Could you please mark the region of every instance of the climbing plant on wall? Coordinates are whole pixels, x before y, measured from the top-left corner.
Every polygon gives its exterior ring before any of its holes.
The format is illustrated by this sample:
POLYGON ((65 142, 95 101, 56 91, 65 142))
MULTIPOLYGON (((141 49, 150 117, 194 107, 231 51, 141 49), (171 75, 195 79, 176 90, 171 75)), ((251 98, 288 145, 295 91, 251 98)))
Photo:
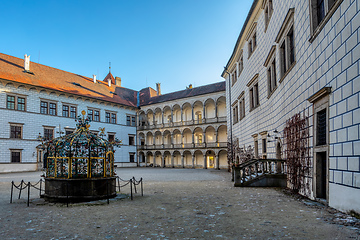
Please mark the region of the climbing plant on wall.
POLYGON ((306 117, 305 112, 302 114, 298 113, 286 121, 286 125, 284 129, 284 137, 286 149, 285 152, 286 160, 288 171, 288 180, 290 184, 290 188, 295 192, 304 191, 304 193, 309 192, 310 188, 309 182, 307 178, 310 172, 310 162, 308 140, 309 136, 309 132, 308 117, 306 117))

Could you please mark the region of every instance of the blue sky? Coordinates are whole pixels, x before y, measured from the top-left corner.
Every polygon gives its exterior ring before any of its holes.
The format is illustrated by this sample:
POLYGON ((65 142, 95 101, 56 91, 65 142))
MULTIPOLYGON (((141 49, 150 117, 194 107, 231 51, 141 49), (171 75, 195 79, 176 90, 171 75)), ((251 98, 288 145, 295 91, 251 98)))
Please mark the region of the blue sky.
POLYGON ((2 1, 0 13, 3 20, 0 24, 2 35, 0 39, 0 52, 22 58, 26 54, 31 55, 31 60, 46 65, 89 77, 96 74, 101 80, 108 74, 110 61, 112 75, 121 77, 123 87, 139 90, 149 86, 155 88, 155 82, 161 82, 162 94, 185 89, 190 83, 195 87, 224 80, 220 76, 230 56, 252 3, 251 0, 121 0, 114 1, 50 0, 43 1, 30 0, 20 0, 2 1))

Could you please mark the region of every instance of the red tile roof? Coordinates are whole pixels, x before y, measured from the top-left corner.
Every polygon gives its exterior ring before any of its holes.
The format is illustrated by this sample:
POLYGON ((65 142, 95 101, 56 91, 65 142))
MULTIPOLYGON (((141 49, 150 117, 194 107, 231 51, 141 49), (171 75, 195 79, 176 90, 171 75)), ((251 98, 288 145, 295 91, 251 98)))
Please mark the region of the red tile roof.
POLYGON ((106 82, 98 80, 95 84, 92 78, 86 77, 36 63, 30 62, 30 73, 24 72, 24 59, 19 58, 0 53, 0 78, 3 79, 13 81, 38 87, 42 87, 53 90, 88 97, 120 104, 133 107, 137 107, 137 91, 117 86, 115 86, 115 79, 110 72, 105 79, 110 76, 113 84, 109 87, 106 82), (110 93, 112 92, 117 94, 110 93))
POLYGON ((158 103, 174 100, 190 97, 202 95, 216 92, 225 91, 225 87, 226 87, 225 81, 224 81, 216 83, 207 85, 189 89, 184 90, 171 93, 158 96, 155 96, 151 95, 151 89, 154 91, 152 88, 146 88, 141 90, 140 93, 140 106, 148 105, 158 103))

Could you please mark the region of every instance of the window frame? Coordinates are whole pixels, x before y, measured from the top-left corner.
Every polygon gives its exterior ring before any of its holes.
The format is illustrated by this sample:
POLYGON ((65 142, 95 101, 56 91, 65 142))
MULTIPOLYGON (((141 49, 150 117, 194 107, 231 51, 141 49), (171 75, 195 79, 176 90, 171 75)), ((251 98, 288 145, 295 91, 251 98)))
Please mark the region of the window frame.
POLYGON ((16 163, 14 164, 18 163, 22 163, 22 149, 10 149, 10 163, 16 163), (13 161, 13 153, 19 153, 19 161, 13 161))
POLYGON ((10 124, 10 134, 9 138, 12 139, 23 139, 23 124, 11 123, 10 124), (15 129, 20 128, 20 131, 15 129), (20 133, 20 136, 18 134, 16 133, 20 133), (17 137, 18 135, 19 137, 17 137))
POLYGON ((87 111, 87 115, 91 121, 96 122, 101 122, 101 118, 100 109, 90 108, 88 108, 87 111))
POLYGON ((55 116, 57 116, 57 109, 58 105, 56 101, 49 100, 43 99, 41 99, 40 102, 40 114, 55 116), (46 108, 43 104, 43 103, 46 104, 46 108), (53 107, 54 105, 55 107, 55 108, 53 107), (42 110, 45 109, 45 111, 42 110), (53 113, 55 114, 52 114, 53 113))
POLYGON ((76 118, 77 112, 77 108, 76 106, 71 104, 63 103, 62 106, 62 117, 72 118, 76 118), (64 113, 67 112, 67 116, 64 116, 64 113), (64 110, 64 107, 67 107, 67 110, 64 110), (72 110, 75 109, 75 111, 72 110))
POLYGON ((335 12, 344 0, 333 0, 332 6, 329 6, 330 0, 324 0, 324 17, 320 20, 322 21, 318 21, 318 9, 317 5, 318 1, 316 0, 309 0, 309 4, 310 24, 310 30, 311 32, 309 42, 312 43, 316 38, 330 19, 335 12))
POLYGON ((277 80, 277 71, 276 66, 277 68, 276 59, 276 45, 273 45, 270 50, 268 55, 263 66, 267 68, 266 72, 267 78, 268 94, 268 98, 270 98, 273 93, 277 88, 278 85, 277 80))
POLYGON ((247 85, 247 86, 249 90, 249 100, 250 112, 260 106, 260 102, 259 85, 259 74, 256 74, 249 82, 247 85))
POLYGON ((232 105, 232 109, 233 125, 234 125, 239 122, 239 117, 238 104, 238 100, 236 100, 232 105))
POLYGON ((238 98, 239 112, 239 121, 241 121, 245 116, 245 93, 243 90, 242 92, 239 96, 238 98))
POLYGON ((271 18, 274 11, 273 4, 272 0, 265 0, 263 3, 262 9, 263 7, 264 11, 264 23, 265 27, 264 32, 266 32, 271 18))
POLYGON ((6 97, 6 109, 11 110, 21 111, 24 112, 26 111, 27 101, 26 96, 14 94, 7 94, 6 97), (9 97, 13 97, 14 98, 14 102, 10 102, 13 103, 13 108, 9 108, 9 97), (19 99, 23 99, 24 101, 24 103, 19 103, 19 99), (19 105, 23 105, 24 106, 23 109, 19 109, 19 105))
POLYGON ((108 141, 110 142, 114 142, 115 140, 116 133, 112 132, 108 132, 108 141))
POLYGON ((135 146, 135 135, 129 134, 128 137, 129 142, 129 146, 135 146), (132 142, 131 140, 132 137, 132 142))
POLYGON ((257 22, 254 22, 250 29, 249 33, 246 38, 246 41, 248 41, 248 59, 250 58, 256 49, 257 45, 257 22))
POLYGON ((296 44, 294 24, 294 16, 295 10, 294 8, 290 8, 280 29, 275 41, 279 47, 279 66, 280 70, 279 81, 281 83, 291 70, 292 70, 296 63, 296 44))
POLYGON ((52 127, 44 126, 43 129, 44 127, 43 131, 44 135, 43 133, 44 139, 49 140, 54 139, 55 135, 54 129, 56 128, 54 127, 52 127), (46 133, 47 131, 51 131, 53 133, 48 136, 52 136, 52 138, 45 136, 47 135, 46 133))

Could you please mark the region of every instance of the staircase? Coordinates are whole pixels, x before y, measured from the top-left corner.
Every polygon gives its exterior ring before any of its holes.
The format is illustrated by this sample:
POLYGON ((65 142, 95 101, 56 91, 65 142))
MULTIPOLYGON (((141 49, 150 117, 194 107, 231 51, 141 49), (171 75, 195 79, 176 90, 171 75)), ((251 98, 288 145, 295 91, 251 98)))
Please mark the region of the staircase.
POLYGON ((286 187, 287 182, 286 167, 286 161, 282 159, 251 159, 251 160, 241 164, 233 167, 234 181, 234 186, 237 187, 286 187))

